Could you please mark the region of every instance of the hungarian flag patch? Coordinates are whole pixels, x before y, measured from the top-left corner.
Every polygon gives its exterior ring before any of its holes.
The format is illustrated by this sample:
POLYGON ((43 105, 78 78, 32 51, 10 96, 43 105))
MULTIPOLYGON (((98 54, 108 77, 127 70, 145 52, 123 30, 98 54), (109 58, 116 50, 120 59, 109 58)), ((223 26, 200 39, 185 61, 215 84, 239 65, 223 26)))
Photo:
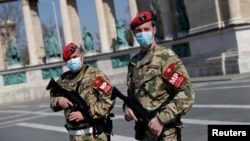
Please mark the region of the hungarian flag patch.
POLYGON ((164 70, 163 75, 164 78, 168 78, 168 77, 175 69, 176 68, 174 64, 171 64, 164 70))
POLYGON ((112 88, 112 85, 106 81, 104 80, 103 79, 103 78, 99 76, 100 77, 96 77, 98 78, 93 82, 92 86, 95 88, 100 90, 106 94, 108 94, 112 88))

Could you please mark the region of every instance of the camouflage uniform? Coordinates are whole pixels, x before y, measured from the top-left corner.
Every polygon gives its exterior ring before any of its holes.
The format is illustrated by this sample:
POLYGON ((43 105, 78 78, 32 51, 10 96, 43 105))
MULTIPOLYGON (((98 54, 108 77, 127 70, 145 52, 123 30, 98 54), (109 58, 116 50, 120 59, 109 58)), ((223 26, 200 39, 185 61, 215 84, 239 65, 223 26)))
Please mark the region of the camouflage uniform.
POLYGON ((129 64, 128 71, 127 79, 128 91, 128 97, 134 100, 138 100, 145 109, 154 116, 155 116, 164 124, 164 128, 161 137, 157 139, 151 134, 149 130, 146 130, 145 138, 141 140, 150 141, 154 140, 161 141, 177 141, 177 137, 175 125, 173 127, 172 124, 176 117, 186 114, 191 107, 194 102, 194 98, 195 94, 192 88, 191 82, 186 70, 182 62, 178 57, 172 50, 162 47, 156 44, 153 48, 145 53, 141 52, 135 55, 131 60, 129 64), (177 82, 173 82, 169 78, 173 78, 172 74, 176 74, 181 77, 181 80, 177 79, 177 82))
MULTIPOLYGON (((114 101, 110 100, 112 91, 107 92, 109 93, 104 93, 104 92, 98 89, 93 87, 92 85, 96 78, 100 76, 104 80, 109 83, 110 83, 109 79, 107 77, 102 71, 97 68, 83 66, 81 71, 78 73, 73 73, 69 71, 65 72, 57 81, 58 84, 65 89, 69 91, 76 91, 78 83, 80 84, 77 92, 79 93, 82 98, 89 106, 94 119, 101 119, 105 117, 111 110, 116 102, 114 101)), ((96 138, 93 137, 93 134, 89 134, 77 136, 70 135, 70 140, 73 141, 106 141, 107 137, 105 133, 102 133, 96 138)), ((88 128, 91 126, 85 120, 80 122, 74 123, 69 122, 68 123, 67 118, 70 112, 70 109, 65 109, 64 112, 65 117, 66 121, 66 125, 68 129, 79 129, 88 128)), ((58 105, 58 101, 61 96, 60 93, 55 93, 52 91, 50 91, 50 103, 51 109, 55 112, 62 110, 62 108, 58 105)))

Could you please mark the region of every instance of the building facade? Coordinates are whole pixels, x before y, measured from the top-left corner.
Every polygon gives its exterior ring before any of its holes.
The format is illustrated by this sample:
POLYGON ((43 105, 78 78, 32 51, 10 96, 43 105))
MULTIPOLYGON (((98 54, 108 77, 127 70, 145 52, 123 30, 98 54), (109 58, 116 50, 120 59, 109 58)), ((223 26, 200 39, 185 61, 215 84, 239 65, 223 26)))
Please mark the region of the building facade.
MULTIPOLYGON (((158 43, 174 50, 183 61, 191 77, 222 75, 250 72, 250 41, 248 36, 250 33, 250 0, 153 0, 127 0, 129 7, 129 11, 130 17, 134 17, 138 11, 148 10, 152 10, 155 15, 157 30, 156 36, 158 43)), ((0 86, 1 90, 0 97, 0 103, 4 101, 11 102, 15 100, 29 100, 44 96, 49 96, 45 89, 46 85, 51 77, 58 77, 61 73, 67 69, 61 59, 48 59, 44 61, 45 53, 40 19, 37 6, 38 0, 21 0, 22 8, 24 17, 25 29, 27 37, 27 43, 29 54, 30 63, 28 66, 6 67, 6 58, 3 58, 6 49, 2 39, 0 41, 2 46, 0 46, 0 86), (17 86, 15 90, 11 89, 13 84, 17 86)), ((127 70, 127 65, 130 58, 139 50, 138 43, 134 40, 133 44, 122 50, 116 50, 114 44, 117 37, 116 30, 116 17, 113 0, 94 0, 96 10, 98 26, 100 38, 101 49, 99 53, 86 56, 86 62, 93 66, 101 68, 107 74, 111 77, 114 84, 125 84, 125 77, 127 70), (115 79, 115 76, 125 76, 120 79, 115 79)), ((81 37, 81 30, 77 8, 77 0, 59 0, 60 10, 62 17, 62 24, 65 43, 74 42, 81 46, 84 44, 81 37)), ((16 1, 14 0, 0 0, 0 4, 6 2, 16 1)))

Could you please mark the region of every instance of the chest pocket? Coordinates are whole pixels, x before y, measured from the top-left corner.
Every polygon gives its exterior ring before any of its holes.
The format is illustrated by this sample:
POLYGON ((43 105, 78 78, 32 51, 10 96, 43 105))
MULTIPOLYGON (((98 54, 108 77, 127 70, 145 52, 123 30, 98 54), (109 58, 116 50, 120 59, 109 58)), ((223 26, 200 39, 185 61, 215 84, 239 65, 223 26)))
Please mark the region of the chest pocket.
POLYGON ((150 82, 150 83, 154 83, 154 80, 159 76, 160 76, 159 66, 157 65, 150 64, 148 65, 143 66, 140 70, 139 68, 138 74, 139 73, 138 75, 140 76, 140 86, 143 86, 150 82))

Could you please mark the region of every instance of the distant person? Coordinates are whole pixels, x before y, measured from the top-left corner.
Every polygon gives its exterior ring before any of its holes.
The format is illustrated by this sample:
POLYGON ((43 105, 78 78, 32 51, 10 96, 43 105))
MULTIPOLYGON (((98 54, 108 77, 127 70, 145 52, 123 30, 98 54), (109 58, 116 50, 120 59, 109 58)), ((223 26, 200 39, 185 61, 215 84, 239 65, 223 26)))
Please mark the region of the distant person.
POLYGON ((109 79, 100 69, 89 66, 84 64, 84 58, 82 49, 73 43, 68 43, 63 49, 63 60, 66 64, 69 69, 69 71, 64 72, 56 82, 63 88, 69 91, 73 91, 80 95, 82 99, 87 105, 87 111, 90 111, 91 116, 94 121, 94 125, 91 125, 86 118, 88 116, 83 114, 79 111, 79 107, 74 107, 75 103, 64 97, 62 93, 57 91, 57 89, 50 89, 50 106, 53 111, 56 112, 63 110, 65 115, 66 122, 65 126, 69 133, 70 141, 106 141, 110 139, 110 133, 107 133, 108 129, 112 127, 106 123, 107 117, 114 106, 115 102, 114 100, 111 100, 112 87, 109 79))
POLYGON ((135 139, 142 141, 181 141, 181 129, 183 125, 180 118, 187 113, 193 105, 195 96, 191 82, 191 81, 185 67, 180 59, 171 49, 158 45, 155 40, 155 36, 156 30, 155 23, 153 20, 153 13, 150 11, 141 11, 131 20, 130 27, 137 41, 140 45, 140 52, 133 56, 129 64, 127 77, 128 93, 128 98, 135 102, 139 102, 142 106, 152 117, 148 123, 142 122, 134 113, 128 105, 124 104, 124 115, 126 120, 128 121, 135 120, 135 139))

